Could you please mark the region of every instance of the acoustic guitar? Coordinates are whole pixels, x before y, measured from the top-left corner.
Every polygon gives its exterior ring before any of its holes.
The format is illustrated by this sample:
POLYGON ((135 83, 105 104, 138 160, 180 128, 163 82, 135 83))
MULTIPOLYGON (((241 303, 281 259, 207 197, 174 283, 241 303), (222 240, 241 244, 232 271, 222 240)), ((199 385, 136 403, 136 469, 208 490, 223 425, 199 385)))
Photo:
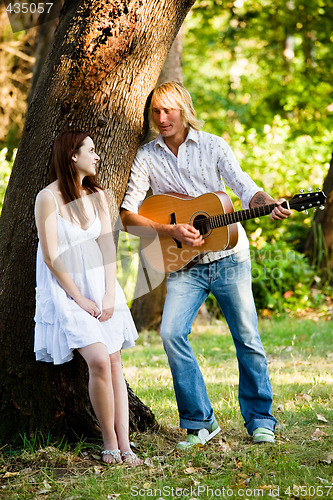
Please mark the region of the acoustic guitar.
MULTIPOLYGON (((157 235, 156 231, 148 230, 146 236, 141 236, 142 252, 145 259, 156 270, 163 273, 172 272, 191 267, 196 263, 208 252, 215 252, 232 248, 238 243, 238 222, 267 215, 275 208, 275 203, 254 208, 241 210, 235 212, 231 200, 227 194, 223 192, 205 193, 195 198, 175 193, 161 194, 152 196, 146 199, 140 207, 139 214, 155 222, 166 224, 175 224, 184 223, 192 225, 199 230, 205 241, 204 247, 190 247, 171 237, 157 235)), ((322 192, 301 192, 281 205, 285 208, 300 211, 305 211, 310 208, 321 207, 325 203, 326 195, 322 192)))

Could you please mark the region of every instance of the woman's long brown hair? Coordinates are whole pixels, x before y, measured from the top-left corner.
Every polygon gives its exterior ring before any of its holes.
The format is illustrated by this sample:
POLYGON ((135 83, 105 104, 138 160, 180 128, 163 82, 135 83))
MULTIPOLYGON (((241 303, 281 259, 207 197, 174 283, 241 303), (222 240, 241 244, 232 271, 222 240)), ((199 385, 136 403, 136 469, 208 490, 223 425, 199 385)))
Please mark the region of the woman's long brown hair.
MULTIPOLYGON (((78 152, 85 139, 91 135, 87 132, 78 130, 69 130, 59 134, 54 141, 52 158, 49 176, 51 182, 58 180, 58 185, 64 201, 67 205, 72 219, 73 211, 83 225, 88 219, 83 206, 81 198, 82 196, 80 178, 74 162, 72 158, 74 154, 78 152)), ((96 176, 87 176, 83 179, 82 184, 89 193, 98 193, 99 186, 96 181, 96 176)), ((99 203, 99 196, 96 197, 99 203)))

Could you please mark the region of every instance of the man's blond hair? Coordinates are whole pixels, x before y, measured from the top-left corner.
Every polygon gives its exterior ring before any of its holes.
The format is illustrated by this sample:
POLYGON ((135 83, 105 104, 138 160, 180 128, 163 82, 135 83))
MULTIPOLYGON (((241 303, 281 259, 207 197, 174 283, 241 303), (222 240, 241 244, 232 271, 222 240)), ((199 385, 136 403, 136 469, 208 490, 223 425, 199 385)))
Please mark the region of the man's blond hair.
POLYGON ((197 116, 193 106, 191 95, 184 86, 179 82, 171 81, 162 84, 153 91, 151 102, 149 109, 149 120, 150 126, 157 134, 159 131, 152 117, 152 108, 158 104, 161 105, 166 109, 180 109, 184 121, 184 125, 188 130, 189 126, 195 130, 200 130, 203 124, 203 122, 197 118, 197 116))

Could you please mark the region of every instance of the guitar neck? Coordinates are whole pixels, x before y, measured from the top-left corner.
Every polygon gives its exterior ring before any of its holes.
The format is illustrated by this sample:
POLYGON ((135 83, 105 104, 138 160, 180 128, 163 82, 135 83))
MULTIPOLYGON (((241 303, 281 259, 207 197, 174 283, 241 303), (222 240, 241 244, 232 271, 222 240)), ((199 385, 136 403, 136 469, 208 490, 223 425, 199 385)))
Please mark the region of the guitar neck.
MULTIPOLYGON (((210 225, 211 228, 215 228, 224 226, 251 219, 264 216, 270 214, 276 205, 275 203, 269 205, 265 205, 258 207, 218 215, 209 217, 210 225)), ((287 208, 286 201, 281 205, 287 208)))

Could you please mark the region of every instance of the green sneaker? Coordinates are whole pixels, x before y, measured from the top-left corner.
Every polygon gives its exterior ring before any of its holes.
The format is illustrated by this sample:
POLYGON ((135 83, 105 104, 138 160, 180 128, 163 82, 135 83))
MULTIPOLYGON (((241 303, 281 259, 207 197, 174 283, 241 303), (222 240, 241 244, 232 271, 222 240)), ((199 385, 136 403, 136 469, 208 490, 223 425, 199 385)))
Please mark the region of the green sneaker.
POLYGON ((259 427, 254 430, 252 435, 253 439, 254 444, 266 442, 274 444, 275 442, 274 432, 268 429, 259 427))
POLYGON ((210 425, 206 428, 198 430, 188 430, 188 434, 186 440, 182 441, 177 444, 177 449, 184 450, 196 445, 200 444, 204 445, 216 435, 220 432, 220 428, 216 420, 210 425))

